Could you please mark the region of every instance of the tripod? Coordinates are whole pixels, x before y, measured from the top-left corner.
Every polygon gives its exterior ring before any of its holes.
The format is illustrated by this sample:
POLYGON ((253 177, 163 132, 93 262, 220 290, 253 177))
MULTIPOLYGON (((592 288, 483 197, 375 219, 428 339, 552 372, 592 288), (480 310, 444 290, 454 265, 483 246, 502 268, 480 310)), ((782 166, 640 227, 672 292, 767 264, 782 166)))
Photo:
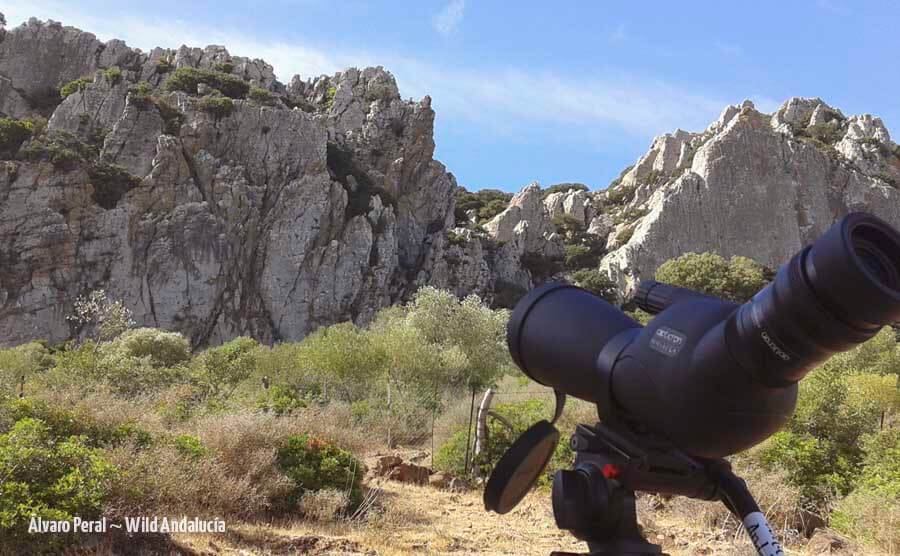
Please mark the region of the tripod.
MULTIPOLYGON (((634 434, 625 426, 614 422, 593 426, 579 425, 569 444, 577 454, 574 469, 557 472, 553 485, 553 510, 557 525, 587 543, 590 556, 664 556, 660 546, 648 542, 636 521, 635 490, 681 495, 710 501, 722 500, 731 512, 742 520, 760 556, 776 556, 784 554, 744 482, 734 474, 726 460, 706 460, 692 457, 648 436, 634 434)), ((555 556, 562 556, 568 553, 554 552, 555 556)))

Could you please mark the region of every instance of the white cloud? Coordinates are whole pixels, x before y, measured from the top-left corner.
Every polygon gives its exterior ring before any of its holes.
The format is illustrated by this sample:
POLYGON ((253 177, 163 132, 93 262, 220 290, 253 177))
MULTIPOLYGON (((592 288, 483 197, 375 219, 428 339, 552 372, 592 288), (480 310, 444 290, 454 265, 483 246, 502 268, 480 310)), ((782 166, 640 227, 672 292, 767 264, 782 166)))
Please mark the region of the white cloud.
POLYGON ((463 19, 465 6, 465 0, 451 0, 443 9, 434 16, 433 21, 433 25, 438 32, 443 35, 448 35, 455 31, 461 23, 463 19))
MULTIPOLYGON (((715 119, 729 100, 692 92, 660 80, 646 79, 615 71, 596 72, 592 75, 568 75, 548 70, 505 68, 460 69, 444 67, 421 59, 361 50, 326 48, 309 44, 265 40, 241 31, 209 27, 172 19, 109 15, 99 18, 82 12, 73 4, 47 0, 35 0, 27 6, 17 5, 5 9, 9 29, 33 15, 41 19, 50 18, 95 33, 100 39, 121 38, 131 45, 147 50, 157 46, 170 47, 221 44, 237 55, 261 58, 273 65, 280 79, 286 83, 296 73, 305 78, 332 73, 349 66, 382 65, 394 73, 404 97, 431 95, 440 121, 469 124, 484 131, 511 137, 528 135, 535 126, 553 126, 563 137, 577 141, 582 137, 602 137, 607 141, 615 141, 615 134, 622 132, 642 138, 679 128, 702 129, 715 119)), ((455 22, 462 17, 462 1, 455 22)))

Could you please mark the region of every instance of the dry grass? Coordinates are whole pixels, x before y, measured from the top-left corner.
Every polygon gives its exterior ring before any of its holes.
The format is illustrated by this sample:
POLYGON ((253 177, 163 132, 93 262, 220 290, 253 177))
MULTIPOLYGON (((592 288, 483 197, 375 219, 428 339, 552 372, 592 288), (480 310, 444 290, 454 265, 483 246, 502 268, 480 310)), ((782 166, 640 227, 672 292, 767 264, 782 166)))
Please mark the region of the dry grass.
MULTIPOLYGON (((211 535, 205 538, 183 535, 177 537, 180 542, 208 550, 211 545, 217 547, 212 553, 249 555, 279 553, 271 549, 274 544, 285 544, 291 539, 321 538, 320 547, 337 546, 335 550, 310 550, 309 554, 376 554, 380 556, 435 555, 524 555, 545 556, 554 550, 584 552, 585 545, 567 533, 557 529, 554 523, 548 492, 534 491, 514 511, 502 516, 484 511, 480 492, 453 493, 430 488, 384 481, 373 485, 378 494, 377 504, 365 519, 326 521, 303 520, 267 525, 235 525, 241 534, 211 535), (349 544, 334 544, 342 540, 349 544)), ((662 545, 670 556, 750 556, 756 554, 742 535, 735 538, 720 531, 711 531, 683 515, 651 511, 643 501, 640 510, 645 533, 651 541, 662 545)), ((786 554, 799 555, 803 552, 793 547, 786 554)))

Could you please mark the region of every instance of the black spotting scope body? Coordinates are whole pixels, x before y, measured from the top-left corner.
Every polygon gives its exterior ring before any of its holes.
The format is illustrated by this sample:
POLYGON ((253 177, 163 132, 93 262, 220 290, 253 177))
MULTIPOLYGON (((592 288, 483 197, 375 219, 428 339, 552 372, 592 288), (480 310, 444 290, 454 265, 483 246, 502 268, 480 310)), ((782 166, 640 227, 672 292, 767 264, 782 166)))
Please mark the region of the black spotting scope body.
POLYGON ((882 326, 900 320, 900 233, 875 216, 851 212, 780 268, 774 280, 743 306, 658 282, 643 282, 636 293, 637 305, 657 315, 645 328, 608 303, 579 288, 563 284, 547 284, 529 292, 516 307, 509 322, 507 340, 516 364, 535 381, 597 404, 602 418, 614 418, 632 425, 635 430, 661 436, 691 455, 712 458, 729 455, 757 444, 779 429, 788 420, 796 404, 797 382, 817 364, 874 336, 882 326))

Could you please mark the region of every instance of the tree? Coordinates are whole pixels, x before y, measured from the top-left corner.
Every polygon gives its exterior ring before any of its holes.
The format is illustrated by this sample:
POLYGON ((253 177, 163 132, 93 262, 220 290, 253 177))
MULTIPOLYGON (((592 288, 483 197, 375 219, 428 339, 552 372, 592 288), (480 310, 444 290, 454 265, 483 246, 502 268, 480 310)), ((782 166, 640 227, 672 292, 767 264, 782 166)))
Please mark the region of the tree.
POLYGON ((613 304, 618 302, 618 292, 616 283, 611 280, 606 272, 596 269, 582 269, 573 273, 572 278, 574 284, 613 304))
POLYGON ((78 325, 92 327, 94 332, 93 336, 94 342, 110 341, 135 325, 132 319, 132 312, 119 300, 111 300, 105 291, 101 289, 93 291, 86 296, 81 296, 76 299, 74 305, 74 313, 67 319, 78 325))
POLYGON ((456 376, 447 377, 453 386, 465 386, 469 388, 483 388, 493 383, 510 363, 508 352, 505 343, 505 328, 510 314, 505 310, 494 311, 485 306, 477 296, 471 295, 461 301, 449 292, 426 287, 419 290, 407 308, 409 323, 421 332, 426 341, 446 349, 456 349, 465 356, 465 363, 456 376))
POLYGON ((735 302, 742 303, 748 300, 768 283, 764 267, 748 258, 734 255, 729 261, 714 253, 706 252, 701 254, 688 253, 666 262, 657 269, 655 276, 657 280, 735 302))

